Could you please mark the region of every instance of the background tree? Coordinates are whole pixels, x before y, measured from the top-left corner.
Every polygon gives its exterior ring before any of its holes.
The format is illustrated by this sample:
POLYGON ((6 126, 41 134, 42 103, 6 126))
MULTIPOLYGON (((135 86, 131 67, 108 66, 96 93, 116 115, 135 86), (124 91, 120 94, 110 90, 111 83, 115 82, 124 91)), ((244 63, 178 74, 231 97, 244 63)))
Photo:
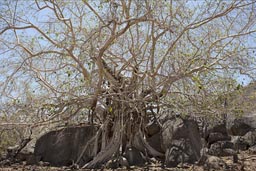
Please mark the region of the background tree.
MULTIPOLYGON (((138 146, 134 140, 137 136, 149 154, 155 156, 164 155, 149 146, 143 137, 146 124, 150 118, 160 115, 166 110, 170 110, 187 115, 223 114, 222 110, 212 102, 218 100, 220 94, 227 93, 234 90, 237 85, 235 79, 243 74, 254 80, 255 64, 255 25, 256 19, 255 1, 159 1, 121 0, 95 1, 87 0, 77 1, 39 0, 25 1, 1 1, 0 32, 1 52, 1 98, 3 106, 7 104, 19 102, 23 105, 17 107, 6 115, 19 115, 20 108, 25 109, 24 116, 31 121, 31 127, 42 125, 54 126, 64 121, 75 121, 82 116, 91 123, 96 122, 102 124, 94 140, 102 138, 100 147, 95 147, 95 159, 85 166, 92 167, 108 160, 114 153, 118 153, 120 146, 125 144, 138 146)), ((23 119, 19 122, 28 122, 23 119)))

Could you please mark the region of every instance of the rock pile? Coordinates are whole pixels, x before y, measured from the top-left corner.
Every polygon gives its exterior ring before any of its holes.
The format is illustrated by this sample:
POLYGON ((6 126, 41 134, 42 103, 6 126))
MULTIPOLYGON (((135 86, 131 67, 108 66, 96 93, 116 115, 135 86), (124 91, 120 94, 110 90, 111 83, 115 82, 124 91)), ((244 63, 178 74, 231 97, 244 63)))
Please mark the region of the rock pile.
MULTIPOLYGON (((177 167, 178 165, 189 164, 204 164, 206 168, 226 168, 226 164, 218 157, 227 156, 233 156, 235 163, 238 159, 236 154, 241 150, 248 150, 252 153, 256 153, 256 115, 253 115, 229 120, 226 122, 219 122, 209 123, 206 129, 199 130, 198 122, 194 119, 174 116, 157 121, 149 122, 145 130, 146 135, 145 139, 149 146, 161 155, 157 159, 163 163, 163 166, 170 167, 177 167)), ((37 140, 34 151, 34 160, 37 162, 41 161, 54 166, 64 166, 71 165, 75 163, 79 166, 81 166, 92 160, 95 152, 94 152, 92 147, 87 149, 81 157, 81 153, 89 140, 94 136, 98 128, 94 126, 88 126, 74 127, 70 127, 48 132, 37 140), (80 162, 76 163, 77 159, 81 158, 80 162)), ((134 165, 141 166, 148 162, 155 160, 157 158, 153 158, 145 150, 131 146, 131 147, 125 149, 124 153, 116 158, 110 159, 107 163, 108 167, 129 167, 134 165)))

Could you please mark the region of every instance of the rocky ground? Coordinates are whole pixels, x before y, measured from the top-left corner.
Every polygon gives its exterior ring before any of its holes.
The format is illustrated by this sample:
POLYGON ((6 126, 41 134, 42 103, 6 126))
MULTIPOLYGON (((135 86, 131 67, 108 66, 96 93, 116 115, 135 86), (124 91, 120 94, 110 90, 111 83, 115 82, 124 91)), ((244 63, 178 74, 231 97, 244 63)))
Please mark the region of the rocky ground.
MULTIPOLYGON (((238 163, 233 163, 233 158, 231 157, 221 157, 221 159, 228 165, 224 167, 220 166, 220 163, 215 163, 212 160, 212 164, 216 164, 220 168, 213 169, 213 168, 208 170, 218 170, 239 171, 255 171, 256 169, 256 154, 252 154, 248 151, 243 151, 238 155, 239 159, 238 163)), ((156 171, 160 170, 173 171, 206 171, 209 169, 205 166, 189 165, 184 164, 183 166, 179 166, 174 168, 163 168, 160 163, 154 163, 156 164, 151 164, 144 167, 135 167, 135 166, 128 169, 129 168, 119 168, 114 170, 120 171, 125 170, 139 170, 143 171, 145 170, 156 171)), ((11 171, 15 170, 20 171, 25 171, 29 170, 34 171, 60 171, 65 170, 70 171, 74 170, 81 171, 89 171, 89 169, 76 169, 69 167, 56 167, 44 166, 32 165, 18 164, 14 164, 10 166, 5 166, 0 168, 0 171, 11 171)), ((108 171, 113 170, 113 169, 98 169, 104 171, 108 171)))

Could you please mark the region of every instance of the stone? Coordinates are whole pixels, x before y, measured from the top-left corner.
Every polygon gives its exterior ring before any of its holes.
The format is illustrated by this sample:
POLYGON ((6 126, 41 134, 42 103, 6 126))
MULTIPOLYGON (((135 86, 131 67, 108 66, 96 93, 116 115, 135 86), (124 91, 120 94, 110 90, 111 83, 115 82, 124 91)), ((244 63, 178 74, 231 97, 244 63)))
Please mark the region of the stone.
POLYGON ((120 156, 116 159, 113 159, 108 161, 105 165, 106 168, 113 169, 121 168, 126 167, 124 168, 129 169, 130 167, 128 162, 126 158, 122 156, 120 156))
POLYGON ((256 154, 256 145, 252 146, 248 149, 250 154, 256 154))
POLYGON ((142 166, 144 165, 146 161, 144 156, 139 150, 134 147, 128 147, 125 152, 124 157, 127 159, 129 166, 142 166))
POLYGON ((230 141, 218 141, 218 142, 220 145, 222 149, 226 149, 227 148, 231 149, 235 149, 234 144, 230 141))
MULTIPOLYGON (((162 139, 163 137, 162 145, 165 152, 171 144, 172 140, 176 138, 177 140, 179 134, 178 133, 181 129, 182 131, 183 124, 183 123, 182 119, 178 118, 175 118, 171 120, 167 120, 163 125, 162 132, 162 139)), ((183 135, 188 134, 184 131, 179 133, 181 134, 179 135, 183 135)))
POLYGON ((239 117, 229 117, 228 120, 227 125, 227 129, 230 135, 237 136, 244 136, 247 132, 252 131, 256 129, 256 114, 249 114, 239 117))
POLYGON ((249 144, 242 136, 232 136, 232 140, 230 141, 234 144, 234 148, 237 150, 241 150, 243 151, 248 149, 250 145, 249 144))
POLYGON ((147 137, 147 141, 151 147, 158 151, 159 152, 164 153, 164 151, 161 144, 162 140, 161 132, 158 132, 158 133, 150 137, 147 137))
POLYGON ((222 122, 214 122, 208 125, 206 133, 206 137, 207 137, 212 133, 219 133, 223 135, 228 135, 227 129, 226 128, 226 124, 222 122))
POLYGON ((243 137, 246 142, 247 142, 249 146, 254 146, 256 143, 256 130, 252 131, 250 131, 246 133, 243 137))
MULTIPOLYGON (((96 126, 85 125, 87 126, 69 127, 58 130, 51 131, 47 133, 42 136, 36 141, 34 153, 35 157, 44 162, 49 162, 53 166, 66 166, 71 165, 75 163, 83 149, 87 143, 93 136, 97 130, 96 126)), ((93 155, 92 154, 92 148, 88 148, 83 155, 79 165, 83 165, 92 159, 93 155)))
POLYGON ((130 166, 126 158, 122 156, 118 159, 118 163, 119 162, 121 167, 124 167, 129 168, 130 166))
POLYGON ((163 149, 165 152, 165 165, 168 167, 176 167, 179 163, 184 162, 193 163, 198 160, 200 159, 200 151, 202 148, 202 144, 200 135, 197 122, 193 120, 189 119, 174 118, 174 119, 166 121, 163 125, 162 134, 162 143, 163 149))
POLYGON ((204 166, 205 170, 215 169, 218 170, 222 170, 227 169, 227 165, 221 158, 214 156, 208 156, 208 157, 204 166))
POLYGON ((160 132, 161 130, 161 128, 159 124, 155 121, 148 123, 146 127, 146 130, 147 136, 151 137, 152 136, 160 132))
POLYGON ((165 157, 165 163, 166 167, 175 167, 180 164, 188 163, 192 164, 196 162, 199 158, 196 155, 193 150, 193 147, 189 139, 182 139, 184 138, 177 140, 173 140, 172 144, 166 152, 165 157))
POLYGON ((233 156, 237 154, 237 153, 234 149, 228 148, 224 148, 226 149, 222 149, 222 153, 221 156, 233 156))
POLYGON ((218 141, 230 141, 231 139, 231 137, 226 134, 223 134, 219 132, 212 132, 212 134, 211 132, 206 140, 209 145, 214 143, 218 141))
POLYGON ((167 121, 163 124, 162 133, 162 143, 163 149, 165 152, 172 142, 172 140, 177 140, 183 138, 189 138, 195 149, 198 155, 200 156, 200 151, 202 147, 202 144, 200 135, 198 125, 195 120, 189 120, 185 119, 183 120, 180 118, 174 118, 173 120, 169 120, 167 121))
POLYGON ((211 144, 210 148, 208 150, 208 154, 214 156, 232 156, 237 153, 236 152, 234 149, 234 146, 232 142, 224 141, 218 141, 220 142, 216 142, 212 144, 211 144))

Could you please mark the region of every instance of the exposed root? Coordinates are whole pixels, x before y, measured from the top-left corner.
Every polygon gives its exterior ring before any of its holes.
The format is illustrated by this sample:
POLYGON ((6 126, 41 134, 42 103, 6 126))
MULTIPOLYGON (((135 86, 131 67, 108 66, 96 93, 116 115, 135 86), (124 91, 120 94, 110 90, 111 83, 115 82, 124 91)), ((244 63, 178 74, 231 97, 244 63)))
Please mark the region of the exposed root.
MULTIPOLYGON (((82 158, 89 146, 91 144, 94 142, 98 142, 97 139, 98 139, 100 134, 101 134, 102 130, 102 128, 101 126, 94 137, 93 137, 87 142, 82 151, 77 159, 78 160, 74 163, 78 164, 81 160, 82 158)), ((96 152, 94 148, 94 155, 96 155, 97 151, 96 152)))
POLYGON ((161 158, 165 156, 163 153, 159 152, 149 145, 147 141, 143 138, 143 134, 142 134, 141 130, 139 130, 138 135, 137 137, 136 135, 136 141, 135 141, 136 143, 134 144, 136 148, 142 151, 144 151, 146 148, 146 152, 150 155, 154 157, 161 157, 161 158))
POLYGON ((110 160, 113 156, 113 155, 117 153, 121 144, 121 135, 122 131, 120 131, 120 125, 118 121, 115 126, 114 133, 114 134, 111 141, 110 142, 106 147, 105 149, 101 149, 101 151, 96 155, 92 161, 84 165, 82 168, 90 168, 88 169, 94 168, 98 168, 103 164, 110 160))

